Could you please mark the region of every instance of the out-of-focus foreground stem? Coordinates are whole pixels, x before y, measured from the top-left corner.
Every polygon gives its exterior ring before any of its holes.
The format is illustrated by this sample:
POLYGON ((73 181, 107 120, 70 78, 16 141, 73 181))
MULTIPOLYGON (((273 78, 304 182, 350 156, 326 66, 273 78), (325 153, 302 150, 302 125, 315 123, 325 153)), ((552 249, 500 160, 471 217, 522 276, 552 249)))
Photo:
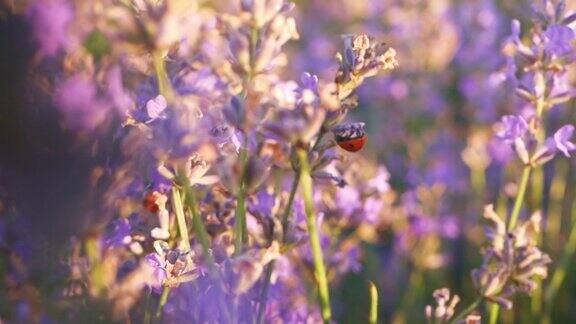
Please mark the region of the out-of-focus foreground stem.
POLYGON ((171 83, 168 75, 166 69, 164 58, 162 52, 157 50, 152 53, 153 61, 156 77, 158 84, 158 89, 160 94, 165 97, 165 99, 170 103, 173 99, 173 91, 171 83))
POLYGON ((369 282, 370 299, 371 303, 370 304, 369 323, 372 324, 376 324, 378 321, 378 293, 377 288, 373 282, 369 282))

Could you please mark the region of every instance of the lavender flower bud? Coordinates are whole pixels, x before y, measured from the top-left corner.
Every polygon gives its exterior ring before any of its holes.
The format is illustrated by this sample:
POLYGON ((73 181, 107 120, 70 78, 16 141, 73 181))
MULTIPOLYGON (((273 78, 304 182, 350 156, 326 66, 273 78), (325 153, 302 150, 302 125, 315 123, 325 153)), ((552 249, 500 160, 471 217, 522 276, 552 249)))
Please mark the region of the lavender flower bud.
POLYGON ((384 43, 376 43, 373 38, 365 34, 358 35, 344 35, 344 54, 338 54, 337 58, 341 64, 336 79, 338 86, 338 94, 340 99, 346 98, 362 83, 364 79, 375 75, 381 70, 391 70, 398 66, 396 59, 396 51, 392 48, 387 47, 384 43))

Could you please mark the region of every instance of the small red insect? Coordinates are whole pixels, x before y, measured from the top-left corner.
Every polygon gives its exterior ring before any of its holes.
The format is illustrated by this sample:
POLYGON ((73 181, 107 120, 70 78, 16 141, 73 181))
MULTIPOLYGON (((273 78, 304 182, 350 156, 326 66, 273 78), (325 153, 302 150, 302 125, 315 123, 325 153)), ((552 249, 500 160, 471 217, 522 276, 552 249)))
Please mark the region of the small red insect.
POLYGON ((157 213, 159 210, 159 206, 157 203, 158 193, 150 190, 146 194, 144 198, 142 203, 144 208, 153 213, 157 213))
POLYGON ((333 128, 332 131, 335 137, 337 144, 343 149, 350 152, 356 152, 362 149, 367 141, 367 136, 364 129, 365 123, 359 122, 357 123, 351 123, 338 125, 333 128))

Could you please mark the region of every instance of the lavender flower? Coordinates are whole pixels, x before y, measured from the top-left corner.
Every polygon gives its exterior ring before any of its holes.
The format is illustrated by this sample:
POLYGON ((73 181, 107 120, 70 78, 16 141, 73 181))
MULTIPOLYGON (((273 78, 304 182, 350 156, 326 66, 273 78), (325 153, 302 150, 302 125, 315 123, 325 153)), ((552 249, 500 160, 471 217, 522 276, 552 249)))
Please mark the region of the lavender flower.
POLYGON ((561 151, 566 157, 570 157, 570 152, 576 150, 576 145, 570 141, 571 138, 574 132, 574 125, 565 125, 557 131, 553 135, 552 139, 547 140, 545 145, 548 147, 553 146, 557 150, 561 151))
POLYGON ((522 139, 528 131, 528 124, 525 119, 521 116, 508 115, 502 117, 503 130, 498 133, 498 137, 508 144, 514 144, 518 139, 522 139))
POLYGON ((546 139, 542 147, 538 150, 536 152, 532 158, 533 163, 536 165, 541 165, 553 159, 558 152, 562 152, 567 158, 571 157, 570 152, 576 150, 575 144, 570 141, 574 131, 574 126, 570 125, 565 125, 555 132, 554 135, 546 139))
POLYGON ((489 300, 497 303, 509 310, 512 306, 511 297, 518 292, 530 295, 537 288, 536 278, 545 278, 547 274, 547 264, 551 262, 550 257, 536 246, 536 235, 540 229, 541 217, 539 213, 533 214, 529 220, 514 229, 511 233, 507 232, 505 224, 494 211, 492 205, 486 205, 483 217, 490 222, 490 226, 486 228, 486 234, 490 242, 484 253, 484 260, 481 267, 472 271, 472 278, 475 286, 481 295, 489 300))
POLYGON ((512 144, 517 154, 524 163, 528 163, 530 159, 529 154, 530 156, 529 150, 530 146, 533 146, 533 136, 529 129, 527 121, 521 116, 506 115, 502 117, 503 129, 496 135, 507 144, 512 144))

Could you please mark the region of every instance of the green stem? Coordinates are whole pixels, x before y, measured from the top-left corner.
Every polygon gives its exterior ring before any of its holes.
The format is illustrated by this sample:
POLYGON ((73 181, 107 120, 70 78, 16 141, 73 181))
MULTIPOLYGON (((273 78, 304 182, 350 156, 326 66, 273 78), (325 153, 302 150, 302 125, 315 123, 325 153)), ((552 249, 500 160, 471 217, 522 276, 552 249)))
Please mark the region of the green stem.
MULTIPOLYGON (((507 228, 507 231, 510 232, 515 228, 521 209, 527 189, 530 178, 530 174, 533 167, 529 164, 524 167, 518 189, 518 191, 513 208, 507 228)), ((499 305, 495 303, 491 305, 490 314, 490 324, 494 324, 496 323, 499 311, 499 305)))
POLYGON ((323 138, 326 133, 326 130, 322 127, 319 132, 317 139, 312 148, 311 151, 313 151, 317 149, 323 138))
MULTIPOLYGON (((520 183, 510 219, 507 227, 507 231, 510 232, 515 228, 524 199, 530 179, 530 175, 533 168, 531 164, 528 164, 524 166, 521 178, 520 183)), ((536 112, 537 120, 540 124, 537 130, 536 138, 540 143, 544 140, 545 134, 545 130, 542 121, 542 117, 546 103, 546 97, 538 97, 536 104, 536 112)), ((499 311, 499 304, 495 304, 491 306, 490 319, 490 324, 494 324, 496 323, 499 311)), ((538 296, 537 298, 531 302, 535 303, 539 303, 538 296)), ((543 73, 542 71, 538 71, 538 73, 543 73)), ((541 93, 545 93, 544 89, 541 93)))
POLYGON ((197 208, 197 200, 194 192, 186 182, 185 187, 186 201, 190 212, 192 217, 193 227, 194 232, 202 247, 203 252, 207 260, 210 267, 214 267, 213 261, 212 254, 210 250, 210 244, 209 237, 203 222, 197 208))
MULTIPOLYGON (((257 322, 258 324, 262 323, 264 314, 266 307, 267 297, 269 289, 270 283, 270 279, 275 265, 275 261, 271 261, 267 266, 262 289, 259 300, 258 306, 257 322)), ((287 204, 282 217, 283 241, 284 243, 286 241, 288 228, 289 224, 289 216, 291 212, 295 196, 298 187, 299 181, 299 177, 296 175, 293 179, 290 194, 288 199, 287 204)))
POLYGON ((157 80, 159 93, 169 102, 173 99, 173 90, 167 73, 164 59, 163 55, 161 51, 156 51, 152 53, 154 67, 157 80))
POLYGON ((510 232, 515 228, 520 211, 523 203, 527 188, 529 180, 532 167, 531 165, 526 165, 523 170, 518 190, 511 216, 510 215, 510 220, 508 224, 507 230, 510 232))
POLYGON ((317 280, 320 303, 322 316, 324 323, 329 323, 331 318, 331 314, 329 294, 328 284, 319 236, 316 220, 317 220, 314 209, 313 196, 313 186, 307 152, 306 149, 298 148, 297 153, 300 164, 300 181, 302 185, 302 192, 306 215, 307 225, 309 233, 316 279, 317 280))
MULTIPOLYGON (((225 282, 221 274, 216 267, 214 259, 210 250, 210 242, 208 233, 202 221, 201 216, 197 208, 197 198, 189 183, 188 179, 184 177, 183 181, 184 185, 185 200, 193 220, 193 228, 197 239, 199 240, 210 271, 209 275, 210 275, 214 283, 225 282)), ((219 302, 221 311, 226 323, 232 323, 232 317, 231 313, 223 299, 219 298, 218 301, 219 302)))
POLYGON ((369 289, 370 293, 370 302, 371 300, 370 307, 369 320, 369 324, 376 324, 378 321, 378 292, 376 287, 374 283, 370 281, 369 285, 370 285, 369 289))
MULTIPOLYGON (((532 206, 542 206, 543 209, 543 197, 545 194, 545 187, 544 170, 541 168, 535 168, 533 174, 530 187, 531 189, 531 200, 532 206)), ((541 277, 536 279, 537 286, 532 294, 531 301, 531 310, 533 318, 536 321, 541 318, 542 312, 542 307, 543 289, 541 277)), ((546 125, 542 122, 540 122, 536 134, 536 138, 539 143, 544 143, 546 136, 546 125)), ((537 103, 537 116, 541 119, 545 105, 545 100, 540 99, 537 103)), ((543 244, 544 238, 544 233, 537 233, 537 244, 543 244)), ((549 217, 550 213, 548 213, 546 227, 550 226, 550 219, 549 217)))
POLYGON ((263 323, 264 313, 266 308, 267 296, 269 291, 270 283, 270 279, 275 265, 275 261, 273 259, 267 266, 264 278, 263 286, 259 298, 257 317, 256 323, 259 324, 263 323))
POLYGON ((499 314, 499 305, 495 303, 493 303, 490 307, 489 320, 489 324, 496 324, 498 320, 499 314))
POLYGON ((178 230, 180 235, 182 244, 182 248, 187 251, 191 250, 190 249, 190 240, 188 235, 188 231, 185 218, 181 195, 179 190, 176 186, 172 186, 172 203, 174 211, 175 212, 178 226, 178 230))
POLYGON ((255 27, 253 27, 252 29, 251 27, 249 42, 250 46, 249 50, 250 60, 250 69, 248 79, 250 81, 253 79, 257 72, 258 71, 255 71, 256 60, 256 56, 257 44, 259 36, 259 29, 255 27))
POLYGON ((453 324, 457 323, 468 315, 478 307, 482 300, 482 297, 480 297, 477 299, 465 309, 458 314, 457 316, 452 319, 449 323, 453 324))
POLYGON ((157 309, 155 314, 156 322, 159 322, 161 318, 163 309, 168 299, 170 292, 171 289, 168 287, 164 287, 161 295, 157 309))
POLYGON ((241 164, 241 172, 237 200, 237 204, 235 212, 234 242, 235 250, 234 254, 238 256, 242 251, 243 244, 247 243, 247 239, 246 206, 246 179, 247 157, 247 134, 244 134, 245 138, 243 148, 241 148, 239 159, 241 164))
POLYGON ((151 293, 149 290, 146 294, 145 307, 143 321, 144 324, 151 324, 151 293))
POLYGON ((484 168, 472 168, 471 171, 471 182, 473 190, 476 194, 477 198, 478 197, 480 202, 483 202, 484 198, 485 190, 486 187, 485 170, 484 168))
POLYGON ((293 204, 295 197, 295 196, 300 180, 299 176, 295 176, 293 179, 291 189, 287 203, 286 207, 283 214, 282 219, 283 241, 285 242, 287 238, 288 231, 290 223, 290 215, 292 211, 293 204))
POLYGON ((101 258, 101 248, 99 242, 97 238, 93 236, 89 236, 85 241, 85 248, 90 267, 90 289, 93 294, 98 295, 104 290, 106 286, 104 276, 104 270, 101 258))

